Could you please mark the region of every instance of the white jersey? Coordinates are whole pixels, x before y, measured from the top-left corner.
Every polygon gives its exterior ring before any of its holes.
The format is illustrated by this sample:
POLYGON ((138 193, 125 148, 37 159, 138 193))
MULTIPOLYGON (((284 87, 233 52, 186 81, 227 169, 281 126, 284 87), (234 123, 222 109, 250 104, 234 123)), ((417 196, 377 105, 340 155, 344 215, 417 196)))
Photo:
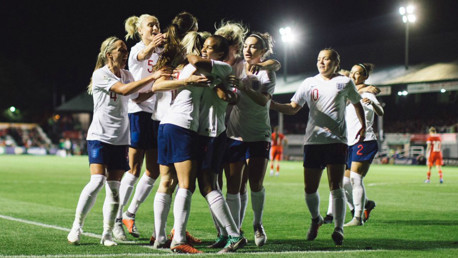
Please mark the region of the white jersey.
MULTIPOLYGON (((161 119, 161 124, 173 124, 177 126, 197 132, 199 124, 199 111, 200 103, 204 87, 186 86, 177 90, 177 94, 166 115, 161 119)), ((179 75, 178 80, 183 80, 187 78, 193 74, 197 70, 194 66, 188 63, 183 69, 179 75)))
MULTIPOLYGON (((270 100, 263 107, 255 102, 243 91, 237 91, 238 97, 239 99, 236 105, 234 105, 230 114, 229 121, 227 127, 227 134, 230 138, 246 142, 265 141, 270 142, 271 133, 270 118, 269 114, 270 100)), ((273 95, 275 89, 276 79, 275 72, 262 70, 256 75, 247 75, 244 71, 241 79, 242 83, 256 91, 262 93, 266 93, 273 95)))
MULTIPOLYGON (((135 81, 132 75, 128 70, 121 70, 121 78, 118 77, 109 70, 108 66, 105 66, 93 72, 92 79, 92 83, 94 106, 92 121, 88 131, 87 140, 96 140, 114 145, 130 145, 129 123, 127 103, 130 96, 123 96, 110 91, 111 87, 118 82, 125 84, 135 81)), ((138 97, 137 93, 129 95, 133 97, 138 97)))
MULTIPOLYGON (((347 131, 348 145, 350 146, 355 144, 359 141, 359 137, 357 138, 357 134, 361 128, 361 124, 356 114, 356 111, 353 105, 349 104, 351 105, 347 105, 345 118, 347 126, 347 131)), ((366 135, 364 141, 369 141, 377 139, 373 128, 375 112, 372 105, 365 104, 361 102, 364 110, 366 123, 366 135)), ((361 94, 361 98, 368 98, 373 102, 378 105, 380 104, 374 94, 366 92, 361 94)))
MULTIPOLYGON (((201 102, 200 104, 199 125, 198 134, 211 137, 216 137, 226 130, 225 121, 226 110, 228 103, 219 98, 216 93, 213 86, 219 82, 224 82, 226 77, 231 74, 232 70, 231 66, 226 63, 220 61, 212 60, 212 68, 211 75, 206 77, 211 77, 212 83, 209 88, 204 88, 201 102)), ((230 88, 227 86, 228 90, 230 88)))
POLYGON ((343 76, 336 76, 330 80, 326 80, 319 74, 313 77, 310 77, 304 80, 292 98, 291 101, 303 107, 306 102, 309 108, 309 116, 305 134, 305 145, 321 144, 342 143, 347 144, 345 117, 345 110, 347 98, 353 103, 357 103, 361 100, 361 96, 359 95, 353 82, 350 78, 343 76))
MULTIPOLYGON (((140 80, 149 76, 154 72, 154 66, 157 62, 159 58, 159 54, 154 51, 148 59, 140 61, 137 58, 138 54, 147 46, 141 41, 131 48, 131 49, 128 61, 128 65, 129 69, 133 76, 136 81, 140 80)), ((142 111, 150 113, 155 113, 156 108, 157 97, 155 93, 153 96, 146 100, 140 103, 136 103, 131 99, 129 100, 128 105, 128 112, 133 113, 142 111)), ((153 82, 146 85, 139 90, 138 93, 150 92, 152 88, 153 82)))

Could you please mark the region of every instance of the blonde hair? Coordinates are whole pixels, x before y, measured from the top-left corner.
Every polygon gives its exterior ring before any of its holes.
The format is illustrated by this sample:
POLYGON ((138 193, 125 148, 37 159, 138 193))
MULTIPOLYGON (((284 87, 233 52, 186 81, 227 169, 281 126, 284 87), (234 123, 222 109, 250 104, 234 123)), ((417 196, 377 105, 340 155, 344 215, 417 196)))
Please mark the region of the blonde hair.
POLYGON ((274 44, 272 36, 268 33, 267 32, 263 33, 258 32, 254 32, 247 37, 253 37, 257 38, 260 42, 261 43, 261 47, 266 51, 262 58, 262 60, 265 60, 269 55, 273 54, 273 46, 274 44))
POLYGON ((218 29, 215 25, 216 30, 215 35, 223 36, 229 43, 230 46, 237 46, 238 50, 237 57, 241 57, 244 42, 244 38, 245 38, 248 32, 248 30, 242 23, 238 23, 229 21, 226 22, 222 21, 218 29))
POLYGON ((202 32, 190 31, 192 32, 188 32, 181 42, 186 54, 194 54, 200 56, 202 47, 206 39, 210 36, 211 36, 211 33, 207 32, 202 32))
MULTIPOLYGON (((120 40, 122 40, 117 37, 113 36, 108 38, 103 41, 100 48, 100 52, 98 54, 96 64, 94 70, 94 71, 106 65, 107 63, 107 54, 111 52, 114 48, 114 43, 120 40)), ((87 91, 89 95, 92 95, 92 76, 90 82, 87 87, 87 91)))
POLYGON ((127 33, 125 37, 126 40, 131 39, 141 39, 140 34, 139 36, 138 30, 144 20, 151 17, 157 22, 157 23, 159 27, 159 22, 158 18, 152 15, 148 14, 142 14, 142 15, 138 17, 136 16, 132 16, 125 20, 125 30, 127 33))

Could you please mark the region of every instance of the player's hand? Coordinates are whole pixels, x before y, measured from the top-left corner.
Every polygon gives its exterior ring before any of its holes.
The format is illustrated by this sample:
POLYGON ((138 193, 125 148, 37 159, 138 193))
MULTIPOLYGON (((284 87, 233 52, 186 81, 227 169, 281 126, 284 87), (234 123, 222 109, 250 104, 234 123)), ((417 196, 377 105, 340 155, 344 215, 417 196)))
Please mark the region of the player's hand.
POLYGON ((229 75, 227 78, 227 82, 235 88, 236 88, 240 90, 245 90, 246 88, 244 84, 241 80, 234 75, 229 75))
POLYGON ((252 74, 256 75, 258 74, 261 69, 262 71, 262 66, 258 64, 248 64, 247 62, 247 71, 252 74))
POLYGON ((186 86, 200 86, 207 87, 209 82, 210 82, 208 78, 206 76, 202 75, 192 75, 185 80, 186 84, 186 86))
POLYGON ((165 67, 161 69, 154 72, 152 75, 154 78, 156 80, 163 76, 168 77, 172 76, 172 69, 168 67, 165 67))
POLYGON ((357 142, 363 142, 365 138, 366 134, 366 128, 365 126, 361 128, 358 132, 355 138, 356 139, 358 139, 359 136, 359 141, 357 142))
POLYGON ((157 34, 152 38, 154 39, 150 42, 150 46, 151 44, 153 48, 154 48, 158 47, 164 44, 166 40, 165 37, 165 35, 161 33, 159 33, 157 34))
POLYGON ((373 103, 373 101, 367 98, 363 98, 362 100, 363 104, 370 105, 374 104, 373 103))

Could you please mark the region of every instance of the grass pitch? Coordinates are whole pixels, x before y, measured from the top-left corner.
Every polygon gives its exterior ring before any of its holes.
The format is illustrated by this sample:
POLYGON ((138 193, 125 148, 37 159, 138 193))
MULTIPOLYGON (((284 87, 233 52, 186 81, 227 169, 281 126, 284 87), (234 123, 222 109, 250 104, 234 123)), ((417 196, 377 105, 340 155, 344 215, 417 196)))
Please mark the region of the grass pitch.
MULTIPOLYGON (((263 222, 268 238, 266 245, 260 248, 254 245, 252 225, 252 210, 249 202, 243 228, 249 241, 247 246, 231 256, 256 257, 268 256, 273 257, 344 257, 351 256, 366 257, 370 256, 391 257, 455 257, 458 252, 458 167, 443 167, 445 184, 439 184, 437 173, 434 169, 431 184, 424 184, 426 166, 373 165, 365 181, 368 197, 378 203, 367 223, 361 227, 345 228, 345 239, 343 247, 335 247, 331 238, 333 225, 323 225, 316 240, 310 242, 305 240, 311 217, 305 205, 302 162, 291 162, 283 161, 279 177, 270 177, 267 172, 265 180, 266 198, 263 222)), ((137 214, 137 226, 142 234, 138 240, 128 235, 129 241, 114 247, 104 247, 99 244, 102 227, 102 207, 105 194, 103 189, 99 194, 97 201, 86 220, 81 245, 75 246, 67 244, 66 236, 72 224, 79 194, 89 179, 89 173, 87 157, 21 156, 1 155, 0 160, 0 256, 18 256, 84 257, 167 256, 174 255, 166 250, 154 250, 148 244, 153 228, 153 202, 157 184, 152 193, 142 205, 137 214)), ((192 234, 204 240, 204 244, 196 247, 205 252, 202 256, 216 256, 216 250, 204 248, 217 237, 206 201, 197 190, 193 197, 188 229, 192 234)), ((321 198, 321 214, 325 216, 328 200, 327 177, 324 173, 319 191, 321 198)), ((169 232, 173 223, 172 208, 167 225, 169 232)), ((348 211, 346 222, 351 219, 348 211)))

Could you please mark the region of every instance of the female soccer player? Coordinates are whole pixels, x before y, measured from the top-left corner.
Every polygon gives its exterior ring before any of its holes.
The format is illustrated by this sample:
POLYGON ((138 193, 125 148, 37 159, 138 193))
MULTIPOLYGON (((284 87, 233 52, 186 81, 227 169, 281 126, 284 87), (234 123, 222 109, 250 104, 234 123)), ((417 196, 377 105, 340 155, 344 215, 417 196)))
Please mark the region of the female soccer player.
MULTIPOLYGON (((129 149, 129 166, 132 168, 126 173, 121 181, 120 192, 120 203, 113 232, 116 239, 121 240, 127 240, 122 225, 123 222, 131 235, 135 237, 139 237, 139 233, 135 224, 135 215, 140 205, 149 195, 159 174, 159 167, 157 163, 157 129, 160 121, 152 120, 152 116, 157 117, 161 110, 157 110, 157 101, 161 96, 158 94, 153 95, 151 90, 152 83, 139 90, 140 96, 136 99, 129 99, 128 108, 130 125, 131 143, 129 149), (145 172, 138 184, 135 193, 130 205, 123 215, 123 208, 127 203, 131 196, 134 186, 140 175, 144 160, 145 158, 146 168, 145 172)), ((139 80, 148 76, 155 71, 155 65, 159 57, 160 47, 164 41, 163 34, 160 33, 160 29, 159 20, 154 16, 148 14, 144 14, 139 17, 135 16, 131 16, 125 21, 126 39, 139 37, 140 41, 131 49, 128 61, 129 70, 133 75, 135 80, 139 80)))
POLYGON ((230 172, 226 172, 227 184, 227 202, 231 210, 232 215, 239 228, 241 227, 240 213, 241 209, 240 193, 242 184, 243 170, 246 164, 248 171, 248 178, 250 183, 252 204, 254 215, 253 225, 256 245, 260 246, 264 245, 267 239, 262 223, 262 215, 264 206, 265 192, 263 183, 269 157, 271 128, 270 129, 269 103, 275 88, 275 72, 265 70, 259 65, 272 51, 272 40, 269 34, 254 33, 246 38, 243 49, 245 60, 245 69, 243 69, 242 80, 233 75, 230 81, 236 87, 239 100, 232 109, 227 127, 228 143, 226 162, 229 162, 230 172))
POLYGON ((361 103, 364 110, 366 125, 366 134, 364 139, 358 139, 358 132, 361 126, 353 105, 347 105, 345 118, 346 118, 347 129, 348 149, 347 168, 344 179, 344 188, 347 194, 348 200, 352 200, 354 208, 354 218, 343 226, 354 226, 363 225, 364 221, 369 217, 370 212, 375 206, 375 202, 366 199, 366 191, 362 180, 366 176, 373 159, 378 150, 378 145, 373 126, 375 114, 379 116, 383 116, 384 112, 383 108, 373 93, 368 92, 364 89, 368 87, 365 83, 373 69, 373 64, 367 63, 358 63, 351 68, 350 75, 362 97, 361 103))
POLYGON ((443 178, 442 167, 443 163, 441 147, 441 139, 439 135, 437 133, 435 128, 431 127, 429 130, 429 134, 430 134, 427 139, 427 148, 426 152, 427 156, 427 166, 428 164, 427 178, 424 183, 430 183, 431 169, 434 164, 435 164, 439 174, 440 180, 441 185, 443 182, 443 178))
POLYGON ((335 220, 335 227, 332 237, 336 245, 343 245, 343 226, 345 215, 345 198, 342 183, 345 167, 347 147, 345 115, 345 108, 347 99, 353 103, 362 127, 358 134, 363 140, 365 135, 365 125, 364 112, 360 102, 361 98, 350 78, 337 74, 340 62, 340 57, 337 51, 328 48, 320 51, 317 60, 318 75, 307 78, 296 92, 289 104, 280 104, 272 101, 271 108, 280 112, 291 115, 297 113, 306 103, 309 108, 309 116, 305 134, 304 157, 304 171, 305 199, 312 218, 312 222, 306 238, 310 241, 317 237, 319 227, 324 223, 319 211, 319 195, 317 191, 321 177, 323 169, 327 168, 329 184, 333 199, 333 213, 335 220))
MULTIPOLYGON (((223 219, 222 214, 225 220, 224 224, 230 223, 231 218, 228 209, 225 215, 218 212, 225 204, 221 194, 211 185, 217 185, 210 178, 213 157, 216 161, 218 157, 217 148, 212 151, 205 148, 199 149, 200 146, 210 147, 218 147, 218 144, 225 144, 216 140, 211 144, 207 137, 199 137, 198 135, 206 135, 215 137, 224 132, 224 117, 226 105, 217 102, 212 98, 217 98, 219 94, 215 85, 231 73, 231 67, 222 62, 208 60, 213 59, 221 59, 227 55, 228 45, 224 38, 217 36, 211 36, 205 41, 202 51, 202 59, 192 54, 188 58, 191 64, 187 65, 180 73, 178 80, 172 80, 156 82, 153 87, 153 91, 178 89, 177 95, 166 117, 161 121, 159 137, 160 146, 159 161, 161 169, 170 169, 174 166, 178 179, 179 188, 174 202, 174 233, 171 246, 172 251, 187 253, 197 253, 201 252, 187 243, 186 234, 186 226, 189 215, 192 195, 195 188, 195 180, 200 169, 199 182, 202 194, 206 197, 212 210, 217 218, 223 219), (198 67, 198 73, 205 72, 213 77, 209 89, 204 87, 192 86, 192 83, 205 83, 208 79, 204 76, 192 75, 198 67), (198 165, 201 159, 199 155, 203 150, 208 155, 215 154, 204 161, 201 170, 198 165)), ((237 237, 229 245, 242 241, 242 240, 233 221, 230 228, 237 237)), ((215 166, 219 165, 215 162, 215 166)))
POLYGON ((274 164, 276 160, 277 162, 275 176, 279 176, 280 168, 280 161, 282 160, 283 156, 283 144, 287 144, 287 139, 284 134, 280 133, 278 130, 278 126, 276 126, 275 128, 274 126, 274 131, 271 136, 271 157, 270 176, 274 176, 274 164))
POLYGON ((110 37, 102 43, 93 75, 87 91, 94 96, 94 110, 93 119, 88 132, 88 152, 91 176, 90 180, 81 193, 76 210, 74 223, 67 239, 71 244, 79 244, 85 217, 94 204, 98 193, 106 182, 106 196, 103 208, 103 231, 101 243, 106 246, 112 246, 117 244, 112 240, 112 230, 114 225, 116 213, 119 206, 119 187, 122 176, 129 168, 127 156, 127 147, 130 143, 129 130, 129 121, 127 115, 127 102, 130 95, 161 76, 170 76, 161 70, 139 81, 135 81, 131 73, 124 69, 128 56, 127 47, 123 41, 115 37, 110 37))

